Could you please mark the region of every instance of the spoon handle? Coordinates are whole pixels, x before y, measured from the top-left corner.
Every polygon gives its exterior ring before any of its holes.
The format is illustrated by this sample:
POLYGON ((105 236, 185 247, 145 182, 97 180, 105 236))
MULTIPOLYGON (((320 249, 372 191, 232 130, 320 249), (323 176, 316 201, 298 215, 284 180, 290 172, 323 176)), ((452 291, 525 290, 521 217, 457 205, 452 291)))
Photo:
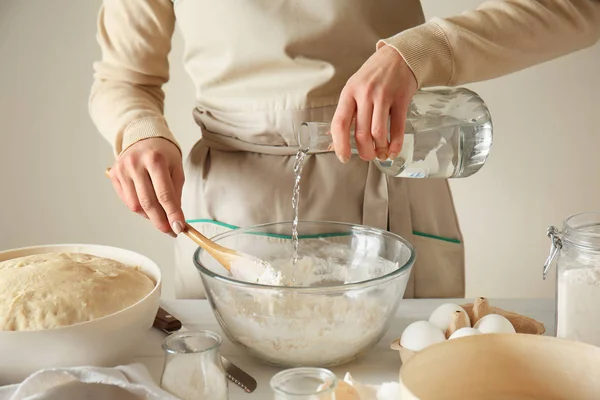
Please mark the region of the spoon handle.
POLYGON ((214 242, 202 234, 186 222, 184 228, 183 233, 200 246, 212 255, 215 256, 214 252, 220 254, 224 253, 228 254, 235 253, 235 251, 224 247, 214 242))

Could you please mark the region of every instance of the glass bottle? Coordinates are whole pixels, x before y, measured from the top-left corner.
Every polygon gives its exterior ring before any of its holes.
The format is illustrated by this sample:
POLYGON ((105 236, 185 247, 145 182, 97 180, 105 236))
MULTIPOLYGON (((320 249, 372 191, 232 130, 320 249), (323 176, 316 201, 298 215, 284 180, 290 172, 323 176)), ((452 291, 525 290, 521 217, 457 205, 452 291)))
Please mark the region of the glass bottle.
POLYGON ((166 353, 165 364, 161 380, 161 388, 184 400, 210 399, 215 400, 228 400, 228 383, 225 371, 221 362, 220 349, 222 339, 218 334, 208 331, 185 331, 169 335, 163 342, 163 349, 166 353))
POLYGON ((563 223, 562 232, 553 226, 549 227, 547 233, 552 242, 550 253, 543 268, 543 278, 546 278, 555 258, 557 266, 556 285, 556 336, 562 338, 600 346, 600 212, 587 212, 570 216, 563 223))
POLYGON ((275 394, 274 399, 277 400, 335 400, 335 392, 337 385, 337 378, 331 371, 321 368, 300 367, 283 370, 273 376, 270 382, 271 387, 275 394))
MULTIPOLYGON (((492 143, 492 121, 488 108, 482 99, 473 91, 463 88, 434 89, 417 91, 411 102, 405 126, 405 135, 402 150, 394 160, 372 160, 384 174, 395 177, 422 178, 461 178, 470 176, 479 171, 484 164, 490 152, 492 143)), ((300 150, 317 153, 331 151, 332 139, 330 133, 330 122, 302 122, 296 132, 300 150)), ((352 128, 351 135, 351 147, 354 154, 358 153, 352 128)))

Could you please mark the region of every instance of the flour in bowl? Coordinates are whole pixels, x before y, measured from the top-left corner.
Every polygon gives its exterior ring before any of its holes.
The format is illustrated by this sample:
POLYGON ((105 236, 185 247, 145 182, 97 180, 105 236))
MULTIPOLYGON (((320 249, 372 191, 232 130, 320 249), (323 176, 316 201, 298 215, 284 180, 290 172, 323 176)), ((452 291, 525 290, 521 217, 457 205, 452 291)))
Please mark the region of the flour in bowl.
MULTIPOLYGON (((220 320, 229 336, 262 358, 273 363, 289 366, 324 366, 340 364, 351 360, 377 342, 385 332, 389 319, 403 295, 409 276, 408 272, 386 282, 356 288, 340 286, 333 290, 317 288, 308 292, 287 287, 242 288, 225 284, 213 285, 209 292, 220 320)), ((372 255, 363 257, 354 255, 348 263, 348 256, 334 251, 330 257, 303 256, 294 267, 291 258, 283 258, 269 261, 275 270, 281 273, 280 280, 281 286, 323 286, 330 282, 352 283, 368 280, 390 273, 398 268, 397 264, 372 255), (293 283, 291 269, 296 270, 293 283)))
POLYGON ((361 282, 385 275, 399 268, 397 263, 391 262, 378 257, 361 258, 360 256, 350 257, 347 253, 344 258, 352 259, 348 263, 334 257, 303 256, 296 261, 287 257, 278 258, 268 262, 260 263, 249 260, 241 259, 231 264, 231 275, 239 280, 273 286, 301 286, 308 287, 316 285, 323 286, 361 282))
POLYGON ((235 278, 246 282, 259 283, 265 285, 282 286, 282 277, 281 272, 275 270, 269 263, 263 262, 257 262, 251 259, 241 258, 231 263, 230 268, 231 275, 235 278))

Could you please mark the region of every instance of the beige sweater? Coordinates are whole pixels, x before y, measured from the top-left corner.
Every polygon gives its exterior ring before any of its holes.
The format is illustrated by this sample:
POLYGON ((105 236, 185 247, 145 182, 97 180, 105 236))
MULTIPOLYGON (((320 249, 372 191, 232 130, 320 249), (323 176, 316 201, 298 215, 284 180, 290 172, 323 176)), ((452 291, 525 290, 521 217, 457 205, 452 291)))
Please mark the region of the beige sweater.
MULTIPOLYGON (((502 76, 592 45, 600 38, 600 0, 497 0, 484 2, 478 9, 450 18, 436 18, 380 41, 377 46, 387 44, 396 48, 414 72, 420 87, 464 84, 502 76)), ((98 19, 98 40, 102 50, 102 61, 95 64, 95 80, 89 102, 90 114, 99 131, 111 142, 117 155, 137 141, 151 137, 162 137, 177 143, 163 116, 164 96, 162 85, 169 80, 168 56, 176 20, 173 2, 169 0, 105 0, 98 19)), ((406 6, 415 8, 402 12, 419 14, 418 0, 406 1, 406 6)), ((257 23, 256 29, 268 29, 257 23)), ((201 40, 195 36, 185 40, 201 40)), ((303 82, 300 74, 297 82, 303 82)))

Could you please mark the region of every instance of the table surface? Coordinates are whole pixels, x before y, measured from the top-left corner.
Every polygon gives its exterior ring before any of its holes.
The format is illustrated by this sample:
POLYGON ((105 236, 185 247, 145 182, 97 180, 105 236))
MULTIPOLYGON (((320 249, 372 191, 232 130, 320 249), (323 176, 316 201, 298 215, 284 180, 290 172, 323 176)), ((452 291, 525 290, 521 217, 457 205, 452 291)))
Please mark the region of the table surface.
MULTIPOLYGON (((448 302, 459 304, 473 302, 469 299, 406 299, 401 302, 397 313, 388 331, 381 341, 364 356, 350 363, 332 369, 340 378, 349 371, 359 382, 377 384, 389 381, 397 381, 401 363, 398 352, 389 349, 390 343, 399 337, 406 326, 414 321, 427 319, 429 315, 438 305, 448 302)), ((253 398, 267 399, 273 397, 268 383, 273 375, 282 369, 265 364, 249 355, 234 345, 223 336, 222 354, 257 379, 258 387, 251 395, 230 382, 230 400, 253 398)), ((164 308, 178 318, 187 329, 202 329, 214 331, 222 335, 222 331, 215 318, 207 300, 169 300, 161 302, 164 308)), ((546 335, 554 335, 554 302, 550 299, 489 299, 491 305, 532 317, 546 325, 546 335)), ((165 334, 153 328, 140 342, 136 360, 147 366, 155 380, 159 383, 164 361, 164 356, 161 346, 165 334)))

